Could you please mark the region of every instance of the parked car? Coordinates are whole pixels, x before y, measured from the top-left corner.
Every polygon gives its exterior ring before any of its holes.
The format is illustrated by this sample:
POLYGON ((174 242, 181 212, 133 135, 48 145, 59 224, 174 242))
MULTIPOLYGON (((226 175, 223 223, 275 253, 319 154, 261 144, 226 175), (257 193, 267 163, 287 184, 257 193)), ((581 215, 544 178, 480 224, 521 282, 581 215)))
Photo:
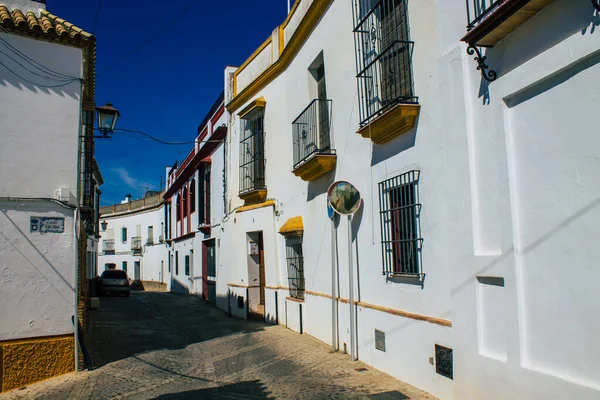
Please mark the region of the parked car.
POLYGON ((128 298, 130 295, 130 286, 129 279, 126 272, 122 270, 105 270, 101 275, 98 283, 99 285, 99 291, 101 294, 114 293, 120 293, 125 294, 128 298))

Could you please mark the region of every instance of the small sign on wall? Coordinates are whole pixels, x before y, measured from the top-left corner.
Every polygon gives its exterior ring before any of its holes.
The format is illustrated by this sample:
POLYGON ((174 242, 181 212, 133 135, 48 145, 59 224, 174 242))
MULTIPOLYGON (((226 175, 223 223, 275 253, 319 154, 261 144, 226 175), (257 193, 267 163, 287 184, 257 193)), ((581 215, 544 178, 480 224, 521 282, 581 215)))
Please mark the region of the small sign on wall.
POLYGON ((65 229, 65 217, 30 217, 30 232, 49 233, 64 233, 65 229))
POLYGON ((257 242, 250 242, 249 245, 249 255, 258 255, 259 253, 259 247, 257 242))

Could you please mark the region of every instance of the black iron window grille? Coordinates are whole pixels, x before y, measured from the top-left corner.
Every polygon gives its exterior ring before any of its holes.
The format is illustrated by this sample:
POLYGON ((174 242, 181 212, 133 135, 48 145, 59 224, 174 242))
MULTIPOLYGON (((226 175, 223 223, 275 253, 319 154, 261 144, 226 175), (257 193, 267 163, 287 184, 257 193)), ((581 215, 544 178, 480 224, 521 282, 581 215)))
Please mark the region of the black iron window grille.
POLYGON ((361 127, 365 125, 397 104, 402 103, 418 103, 418 98, 414 93, 412 65, 412 58, 414 43, 410 39, 409 33, 407 0, 354 0, 354 5, 353 9, 354 21, 355 51, 359 102, 359 114, 361 127))
POLYGON ((257 108, 249 113, 242 121, 242 128, 240 146, 240 194, 254 190, 266 188, 265 181, 264 133, 264 116, 262 108, 257 108))
POLYGON ((286 256, 288 272, 289 293, 291 297, 298 299, 304 299, 305 282, 304 279, 303 256, 302 247, 302 236, 288 236, 285 238, 286 256))
POLYGON ((190 274, 190 257, 189 255, 185 255, 184 258, 184 271, 185 275, 189 276, 190 274))
POLYGON ((512 0, 466 0, 467 14, 468 22, 467 29, 470 31, 496 11, 501 5, 512 0))
POLYGON ((330 135, 331 105, 332 101, 324 99, 314 99, 292 123, 293 137, 293 160, 295 169, 313 154, 334 154, 332 139, 330 135))
POLYGON ((387 275, 421 275, 421 250, 423 241, 420 230, 420 217, 421 205, 419 199, 419 179, 420 171, 410 171, 403 174, 379 183, 379 193, 382 251, 383 273, 387 275))

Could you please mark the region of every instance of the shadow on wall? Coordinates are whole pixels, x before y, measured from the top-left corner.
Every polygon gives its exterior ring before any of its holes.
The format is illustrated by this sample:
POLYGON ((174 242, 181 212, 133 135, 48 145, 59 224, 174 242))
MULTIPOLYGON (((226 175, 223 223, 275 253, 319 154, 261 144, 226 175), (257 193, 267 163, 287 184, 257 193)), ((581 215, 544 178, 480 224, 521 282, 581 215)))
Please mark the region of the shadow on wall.
MULTIPOLYGON (((600 15, 589 1, 574 2, 570 0, 561 0, 549 5, 521 27, 501 41, 495 46, 485 51, 487 65, 497 73, 498 77, 503 76, 560 43, 569 37, 579 32, 583 35, 595 33, 596 27, 600 25, 600 15), (560 21, 560 24, 548 23, 548 21, 560 21)), ((489 82, 481 78, 479 93, 479 97, 483 99, 483 105, 489 104, 489 82)))
POLYGON ((171 290, 173 293, 182 294, 190 294, 189 288, 185 285, 180 282, 175 278, 171 276, 171 290))
MULTIPOLYGON (((79 78, 75 77, 64 78, 55 76, 45 71, 36 71, 31 66, 35 74, 18 64, 14 59, 19 60, 19 56, 12 53, 0 56, 0 61, 5 65, 2 71, 3 75, 0 79, 0 85, 6 87, 10 85, 22 91, 27 90, 34 93, 55 94, 63 97, 67 96, 77 100, 80 94, 80 83, 79 78), (10 71, 14 71, 20 75, 19 77, 10 71)), ((9 51, 8 46, 2 46, 9 51)), ((15 46, 20 46, 16 43, 15 46)))
POLYGON ((318 196, 326 193, 330 185, 334 182, 335 178, 335 171, 333 171, 314 181, 309 181, 307 187, 307 201, 311 201, 318 196))
POLYGON ((240 398, 263 399, 267 399, 271 398, 267 386, 259 380, 253 380, 249 381, 246 381, 228 384, 216 387, 211 387, 170 394, 167 394, 156 397, 156 399, 169 400, 191 400, 214 399, 215 396, 227 398, 240 398))
POLYGON ((374 166, 402 152, 415 146, 417 133, 421 114, 420 112, 414 126, 410 131, 406 132, 384 144, 372 144, 373 147, 371 161, 371 166, 374 166))
MULTIPOLYGON (((8 227, 12 226, 18 232, 21 239, 11 241, 0 229, 0 237, 18 253, 31 267, 37 271, 37 274, 47 281, 50 286, 64 299, 68 305, 73 301, 65 295, 64 289, 56 287, 55 283, 57 277, 69 288, 71 292, 74 292, 73 282, 70 282, 48 259, 45 255, 46 251, 42 252, 30 239, 29 237, 7 213, 6 207, 0 211, 9 223, 8 227), (38 260, 31 260, 26 253, 28 248, 32 249, 45 264, 52 269, 56 276, 46 276, 39 267, 40 263, 38 260)), ((68 214, 54 209, 63 217, 68 218, 68 214)), ((14 211, 23 211, 16 207, 14 211)), ((26 210, 31 210, 31 207, 26 210)))

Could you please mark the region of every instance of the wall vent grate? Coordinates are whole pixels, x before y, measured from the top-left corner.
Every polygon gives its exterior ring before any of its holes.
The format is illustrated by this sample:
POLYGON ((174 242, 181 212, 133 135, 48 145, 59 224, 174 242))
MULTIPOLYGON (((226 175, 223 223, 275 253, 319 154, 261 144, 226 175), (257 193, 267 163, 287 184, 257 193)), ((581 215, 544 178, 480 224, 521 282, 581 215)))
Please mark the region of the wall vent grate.
POLYGON ((436 373, 437 373, 450 379, 453 379, 453 350, 449 348, 436 344, 435 347, 435 359, 436 373))
POLYGON ((375 329, 375 347, 376 349, 384 352, 386 351, 385 338, 385 332, 375 329))

